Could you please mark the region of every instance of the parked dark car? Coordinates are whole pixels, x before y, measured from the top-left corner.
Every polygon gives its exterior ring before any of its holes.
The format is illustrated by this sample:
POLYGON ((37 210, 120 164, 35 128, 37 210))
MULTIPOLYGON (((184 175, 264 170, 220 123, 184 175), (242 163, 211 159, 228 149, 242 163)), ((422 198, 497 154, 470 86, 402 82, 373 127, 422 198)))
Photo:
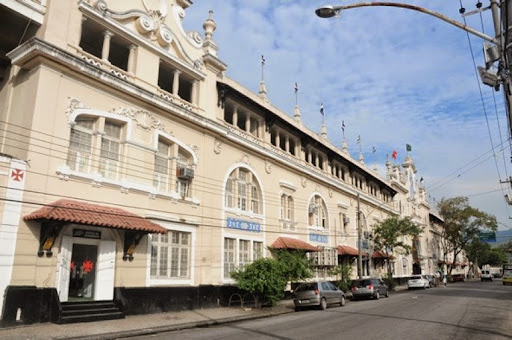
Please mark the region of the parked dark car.
POLYGON ((375 278, 369 278, 367 279, 355 280, 352 282, 351 289, 353 300, 357 300, 363 298, 371 298, 378 299, 382 296, 389 297, 389 292, 388 287, 381 279, 375 278))
POLYGON ((336 305, 345 306, 345 293, 329 281, 319 281, 315 282, 304 283, 298 286, 293 293, 295 308, 296 312, 305 307, 318 307, 323 310, 327 309, 327 305, 338 304, 336 305))

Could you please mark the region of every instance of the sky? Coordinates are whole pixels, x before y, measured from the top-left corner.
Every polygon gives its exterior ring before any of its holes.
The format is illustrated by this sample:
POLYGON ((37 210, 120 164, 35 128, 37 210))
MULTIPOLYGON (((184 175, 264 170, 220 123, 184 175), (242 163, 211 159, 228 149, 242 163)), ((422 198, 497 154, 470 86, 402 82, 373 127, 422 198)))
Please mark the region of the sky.
MULTIPOLYGON (((510 183, 501 183, 512 175, 511 152, 503 93, 481 83, 475 67, 485 65, 482 50, 483 40, 437 18, 416 11, 400 8, 378 7, 357 8, 344 11, 339 18, 324 19, 316 16, 315 9, 325 5, 350 4, 358 1, 276 0, 195 0, 183 19, 184 30, 204 33, 202 26, 211 9, 217 26, 212 38, 218 47, 218 57, 228 65, 227 76, 257 94, 261 77, 261 55, 265 57, 264 76, 268 98, 273 105, 292 116, 296 100, 294 88, 298 84, 297 100, 304 124, 313 131, 320 133, 322 122, 319 105, 324 105, 325 123, 329 140, 341 148, 343 138, 341 123, 345 124, 345 136, 352 158, 359 159, 358 136, 367 165, 376 162, 380 172, 384 176, 386 159, 396 150, 398 154, 396 162, 403 162, 406 156, 406 143, 412 146, 410 154, 416 166, 416 179, 422 178, 433 207, 443 198, 466 196, 472 206, 497 217, 499 230, 512 228, 512 209, 503 198, 506 193, 512 195, 510 183)), ((407 0, 408 4, 424 7, 463 23, 459 1, 433 0, 407 0)), ((467 25, 488 35, 494 36, 491 11, 465 17, 467 25)), ((468 12, 475 10, 476 0, 460 0, 468 12)), ((489 0, 481 0, 484 8, 489 6, 489 0)))

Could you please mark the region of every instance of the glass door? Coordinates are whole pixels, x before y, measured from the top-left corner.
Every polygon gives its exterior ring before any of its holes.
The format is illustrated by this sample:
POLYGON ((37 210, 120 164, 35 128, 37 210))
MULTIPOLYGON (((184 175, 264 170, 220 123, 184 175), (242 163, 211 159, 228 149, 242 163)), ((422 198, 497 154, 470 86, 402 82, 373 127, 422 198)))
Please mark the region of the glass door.
POLYGON ((69 297, 68 301, 93 300, 95 292, 96 271, 98 251, 98 247, 95 245, 80 244, 77 243, 73 244, 70 267, 69 293, 69 297))

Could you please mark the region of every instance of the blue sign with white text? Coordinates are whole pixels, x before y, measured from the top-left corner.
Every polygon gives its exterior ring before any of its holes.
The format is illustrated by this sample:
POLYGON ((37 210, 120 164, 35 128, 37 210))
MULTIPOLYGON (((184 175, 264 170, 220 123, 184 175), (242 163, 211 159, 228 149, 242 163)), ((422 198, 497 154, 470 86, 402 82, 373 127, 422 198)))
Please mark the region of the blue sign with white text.
POLYGON ((258 233, 260 232, 260 224, 258 223, 250 222, 238 219, 231 218, 227 218, 227 228, 253 232, 258 233))
POLYGON ((310 241, 312 241, 324 243, 328 243, 328 236, 316 234, 310 234, 310 241))

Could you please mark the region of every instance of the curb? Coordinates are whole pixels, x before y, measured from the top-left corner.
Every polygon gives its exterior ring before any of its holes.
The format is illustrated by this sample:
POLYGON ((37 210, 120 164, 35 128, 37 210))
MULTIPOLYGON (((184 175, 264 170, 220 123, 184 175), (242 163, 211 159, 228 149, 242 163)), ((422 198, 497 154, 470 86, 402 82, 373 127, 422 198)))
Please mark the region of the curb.
POLYGON ((286 314, 294 312, 294 309, 283 308, 278 310, 259 312, 254 314, 210 320, 191 322, 165 326, 146 328, 133 330, 113 332, 100 334, 94 334, 83 336, 71 337, 67 336, 63 337, 55 337, 56 340, 72 339, 77 340, 107 340, 127 337, 144 336, 161 333, 200 327, 207 327, 241 321, 257 319, 286 314))

